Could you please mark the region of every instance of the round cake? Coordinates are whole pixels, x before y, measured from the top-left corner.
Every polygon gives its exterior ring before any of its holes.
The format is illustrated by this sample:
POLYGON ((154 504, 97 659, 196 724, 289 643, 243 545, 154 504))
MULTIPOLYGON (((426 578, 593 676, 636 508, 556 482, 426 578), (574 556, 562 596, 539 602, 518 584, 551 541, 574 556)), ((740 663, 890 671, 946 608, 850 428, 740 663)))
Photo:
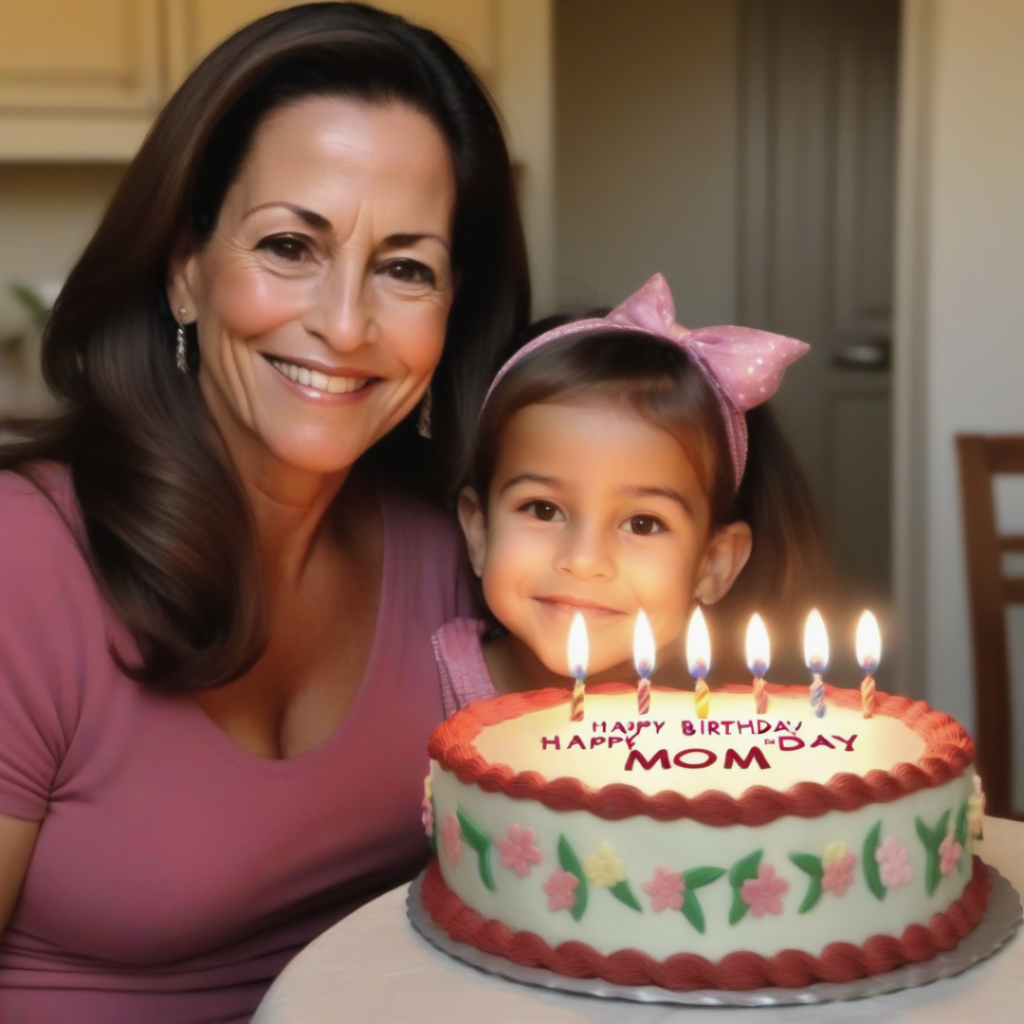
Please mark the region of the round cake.
POLYGON ((983 799, 973 767, 973 743, 958 722, 920 702, 878 693, 873 717, 863 717, 859 692, 827 687, 824 717, 816 716, 805 687, 769 686, 768 712, 758 716, 748 686, 713 691, 709 717, 697 717, 692 692, 654 688, 648 715, 638 716, 635 686, 612 684, 587 687, 582 722, 570 722, 568 692, 552 688, 471 704, 434 730, 423 820, 436 852, 423 881, 422 901, 433 920, 454 938, 528 966, 628 985, 656 985, 669 989, 799 987, 818 981, 842 982, 896 968, 952 948, 982 920, 988 896, 988 873, 972 851, 982 823, 983 799))

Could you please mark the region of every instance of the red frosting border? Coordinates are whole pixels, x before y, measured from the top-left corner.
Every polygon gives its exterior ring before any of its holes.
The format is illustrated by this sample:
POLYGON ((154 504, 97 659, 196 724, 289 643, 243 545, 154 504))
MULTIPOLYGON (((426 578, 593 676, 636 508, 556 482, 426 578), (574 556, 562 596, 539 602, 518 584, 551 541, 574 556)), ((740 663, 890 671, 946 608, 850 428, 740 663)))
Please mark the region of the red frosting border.
POLYGON ((622 949, 605 957, 584 942, 570 941, 553 948, 533 932, 514 932, 497 920, 486 920, 447 888, 435 857, 428 866, 421 889, 421 902, 434 921, 456 940, 528 967, 540 967, 575 978, 598 977, 619 985, 653 985, 680 992, 707 988, 741 990, 769 987, 798 988, 821 981, 839 983, 892 970, 909 963, 926 961, 940 952, 950 950, 980 922, 986 910, 991 884, 989 872, 978 856, 973 857, 973 873, 960 898, 944 912, 933 915, 928 925, 910 924, 899 937, 877 934, 860 946, 839 942, 829 944, 818 957, 792 948, 769 958, 752 952, 736 951, 715 962, 694 954, 680 953, 660 962, 636 950, 622 949))
MULTIPOLYGON (((704 824, 721 827, 737 824, 760 826, 787 815, 814 818, 833 810, 849 812, 872 803, 888 803, 925 788, 937 787, 960 776, 973 760, 974 746, 967 732, 950 715, 930 709, 925 702, 877 692, 875 714, 899 719, 924 740, 927 747, 916 764, 900 763, 888 771, 872 770, 863 775, 839 772, 825 783, 801 782, 783 791, 760 785, 750 787, 739 798, 711 789, 691 798, 669 789, 650 796, 629 784, 612 784, 595 790, 575 778, 563 777, 549 780, 536 771, 516 772, 506 765, 488 763, 477 751, 474 741, 482 728, 570 701, 569 691, 553 688, 503 696, 469 704, 435 729, 428 744, 429 756, 461 781, 489 792, 501 792, 514 799, 533 799, 559 812, 582 810, 609 821, 640 815, 664 821, 688 818, 704 824)), ((826 702, 839 707, 860 708, 860 691, 826 686, 826 702)), ((588 687, 588 693, 618 693, 635 691, 635 687, 613 683, 588 687)), ((768 685, 768 695, 806 695, 806 687, 768 685)), ((749 687, 723 686, 725 692, 749 692, 749 687)))

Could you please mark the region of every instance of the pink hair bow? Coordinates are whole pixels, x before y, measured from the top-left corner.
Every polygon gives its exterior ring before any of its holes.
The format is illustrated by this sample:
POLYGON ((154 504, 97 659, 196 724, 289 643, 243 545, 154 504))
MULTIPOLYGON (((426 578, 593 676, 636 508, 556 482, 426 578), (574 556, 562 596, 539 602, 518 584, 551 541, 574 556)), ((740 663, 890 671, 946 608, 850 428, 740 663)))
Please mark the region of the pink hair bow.
POLYGON ((484 405, 509 369, 535 350, 553 341, 574 335, 596 331, 619 330, 641 331, 677 345, 688 353, 715 390, 724 419, 737 488, 743 475, 747 452, 747 431, 744 413, 769 399, 779 387, 785 368, 810 350, 807 344, 785 336, 749 328, 730 326, 709 327, 690 330, 675 322, 675 305, 665 278, 659 273, 650 278, 641 288, 604 317, 581 320, 562 325, 535 338, 511 357, 497 373, 484 399, 484 405))

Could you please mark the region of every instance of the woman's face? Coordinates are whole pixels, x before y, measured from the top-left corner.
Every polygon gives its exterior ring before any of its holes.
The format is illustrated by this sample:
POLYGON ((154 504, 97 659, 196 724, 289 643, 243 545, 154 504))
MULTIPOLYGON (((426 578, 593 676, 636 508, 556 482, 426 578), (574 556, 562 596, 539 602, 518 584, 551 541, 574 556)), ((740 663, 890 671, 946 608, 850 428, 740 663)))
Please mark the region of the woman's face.
POLYGON ((418 402, 440 357, 454 289, 450 253, 455 184, 449 149, 440 131, 424 115, 400 103, 374 104, 334 97, 310 97, 273 111, 258 129, 237 177, 228 190, 211 239, 200 249, 182 256, 172 264, 169 291, 176 318, 196 323, 200 353, 199 386, 244 478, 268 484, 283 473, 321 476, 344 473, 362 453, 403 419, 418 402))

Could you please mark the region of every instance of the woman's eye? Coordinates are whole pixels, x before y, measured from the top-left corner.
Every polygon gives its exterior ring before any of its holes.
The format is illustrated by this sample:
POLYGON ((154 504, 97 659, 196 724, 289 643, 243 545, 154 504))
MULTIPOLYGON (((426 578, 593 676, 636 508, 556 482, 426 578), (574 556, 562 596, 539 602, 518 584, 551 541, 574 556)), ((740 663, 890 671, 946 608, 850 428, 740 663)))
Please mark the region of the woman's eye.
POLYGON ((557 505, 546 501, 534 500, 522 506, 521 510, 541 521, 550 522, 565 519, 557 505))
POLYGON ((663 522, 656 517, 649 515, 636 515, 631 517, 627 522, 627 529, 634 534, 644 536, 665 531, 665 526, 663 522))
POLYGON ((420 284, 434 286, 436 282, 436 276, 433 270, 419 261, 408 259, 398 259, 387 263, 383 269, 390 277, 399 282, 411 284, 420 284))
POLYGON ((259 244, 259 248, 268 252, 282 261, 294 263, 301 262, 308 252, 307 245, 303 240, 288 236, 275 236, 262 240, 259 244))

